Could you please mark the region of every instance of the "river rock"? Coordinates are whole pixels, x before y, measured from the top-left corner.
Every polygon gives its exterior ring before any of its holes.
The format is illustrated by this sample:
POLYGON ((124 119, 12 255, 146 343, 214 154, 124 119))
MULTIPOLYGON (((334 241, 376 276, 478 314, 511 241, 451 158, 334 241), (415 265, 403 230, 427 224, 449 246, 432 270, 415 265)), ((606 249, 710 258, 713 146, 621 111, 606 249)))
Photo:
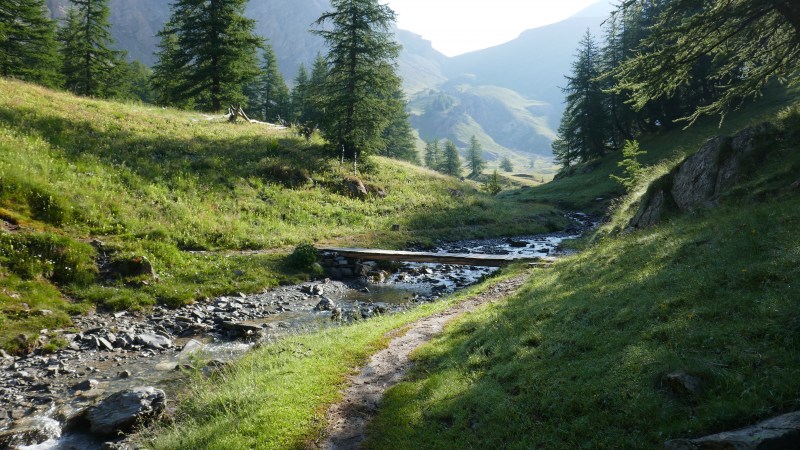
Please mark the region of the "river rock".
POLYGON ((179 359, 184 359, 188 358, 191 354, 203 349, 204 345, 200 342, 194 339, 190 339, 184 346, 178 356, 179 359))
POLYGON ((314 310, 319 311, 331 311, 336 308, 336 304, 329 298, 325 297, 322 297, 322 298, 318 304, 314 307, 314 310))
POLYGON ((766 420, 755 425, 733 431, 720 433, 696 439, 679 439, 667 441, 664 446, 665 450, 744 450, 795 449, 800 448, 800 410, 766 420))
POLYGON ((97 388, 99 384, 98 380, 91 379, 87 379, 74 385, 73 388, 76 391, 88 391, 93 390, 97 388))
POLYGON ((39 444, 56 437, 60 436, 61 431, 60 424, 54 420, 39 416, 23 420, 12 428, 4 431, 0 431, 0 448, 5 448, 10 449, 39 444))
POLYGON ((244 337, 254 337, 259 336, 263 333, 263 329, 259 326, 246 324, 232 321, 223 321, 220 326, 227 331, 230 336, 235 338, 244 337))
POLYGON ((124 390, 111 395, 89 410, 87 416, 90 426, 91 432, 100 435, 112 435, 122 432, 128 432, 135 426, 157 418, 165 410, 166 398, 164 391, 150 387, 139 387, 132 389, 124 390))
POLYGON ((162 336, 152 333, 143 333, 135 335, 135 339, 136 343, 143 345, 149 348, 157 350, 161 350, 172 346, 172 341, 166 337, 162 336))

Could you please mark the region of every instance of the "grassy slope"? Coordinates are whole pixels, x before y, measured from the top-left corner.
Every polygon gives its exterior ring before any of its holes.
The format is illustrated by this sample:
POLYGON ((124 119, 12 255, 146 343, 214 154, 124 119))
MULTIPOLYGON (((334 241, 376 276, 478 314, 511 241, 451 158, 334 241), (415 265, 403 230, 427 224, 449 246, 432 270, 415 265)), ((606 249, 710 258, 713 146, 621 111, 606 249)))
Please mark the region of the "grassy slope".
POLYGON ((208 380, 198 376, 181 403, 174 423, 150 431, 140 438, 150 449, 256 449, 311 448, 324 431, 326 406, 339 399, 349 373, 366 362, 370 355, 386 345, 392 334, 402 333, 405 325, 415 320, 439 312, 505 278, 501 276, 437 303, 423 305, 407 313, 380 317, 351 326, 339 327, 315 333, 286 338, 250 353, 230 370, 208 380))
POLYGON ((345 196, 347 171, 324 154, 319 138, 307 142, 285 131, 249 124, 231 124, 173 110, 84 99, 9 80, 0 80, 0 224, 13 232, 0 231, 0 346, 9 346, 15 334, 69 326, 69 315, 97 305, 116 309, 144 307, 157 301, 176 306, 202 297, 241 291, 252 292, 294 279, 285 273, 280 254, 248 255, 225 254, 229 250, 280 249, 305 241, 401 246, 411 241, 536 232, 560 226, 564 221, 552 207, 538 205, 522 208, 513 200, 497 202, 465 183, 402 163, 376 157, 376 169, 362 178, 368 184, 384 189, 389 196, 362 201, 345 196), (99 282, 95 258, 98 252, 88 242, 95 237, 103 241, 114 259, 145 255, 153 264, 160 281, 135 287, 123 280, 99 282), (391 232, 392 224, 400 224, 402 232, 391 232), (213 250, 209 253, 191 253, 186 250, 213 250))
MULTIPOLYGON (((741 426, 776 414, 800 408, 800 237, 800 200, 795 186, 800 166, 798 151, 800 110, 782 122, 787 136, 775 159, 766 162, 717 209, 679 217, 654 228, 633 233, 604 236, 582 253, 556 264, 552 270, 535 276, 520 294, 453 323, 445 335, 416 353, 418 365, 409 380, 391 390, 373 427, 368 448, 658 448, 669 438, 696 436, 741 426), (701 379, 704 387, 697 395, 676 395, 660 382, 665 373, 683 371, 701 379)), ((702 127, 685 138, 672 134, 649 141, 649 149, 668 149, 674 144, 699 139, 702 127)), ((580 181, 567 179, 548 188, 548 194, 569 197, 571 192, 558 192, 558 186, 580 187, 580 181)), ((616 223, 633 212, 628 209, 617 212, 616 223)), ((650 157, 671 157, 670 151, 650 157)))

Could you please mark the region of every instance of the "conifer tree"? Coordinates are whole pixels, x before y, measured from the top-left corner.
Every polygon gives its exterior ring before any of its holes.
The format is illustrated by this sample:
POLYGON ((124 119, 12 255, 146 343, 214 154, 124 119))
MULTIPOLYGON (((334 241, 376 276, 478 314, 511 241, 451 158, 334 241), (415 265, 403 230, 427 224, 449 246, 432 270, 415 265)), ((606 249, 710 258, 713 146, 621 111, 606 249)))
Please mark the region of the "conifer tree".
POLYGON ((224 102, 240 103, 246 100, 244 93, 245 86, 253 82, 259 73, 256 51, 263 45, 262 39, 254 34, 255 21, 244 16, 244 10, 247 0, 177 0, 172 6, 172 17, 159 34, 160 40, 159 60, 155 67, 153 80, 161 100, 172 104, 193 103, 195 107, 213 111, 221 111, 224 102))
POLYGON ((559 137, 553 144, 553 150, 556 160, 566 167, 575 162, 583 162, 602 155, 609 149, 609 140, 607 115, 605 107, 605 97, 599 77, 600 59, 599 50, 589 30, 581 41, 577 58, 572 67, 572 76, 567 76, 567 85, 564 89, 567 105, 558 130, 559 137))
POLYGON ((261 72, 256 82, 255 87, 250 97, 249 105, 259 112, 255 115, 263 120, 274 123, 280 120, 288 120, 290 106, 289 91, 285 81, 278 68, 277 58, 271 45, 266 44, 263 51, 261 72))
POLYGON ((385 145, 381 136, 389 121, 392 106, 384 100, 390 97, 397 82, 395 71, 395 62, 401 46, 394 42, 391 27, 396 16, 388 6, 380 4, 377 0, 332 0, 333 11, 324 13, 316 23, 321 27, 330 24, 329 28, 319 29, 314 32, 323 37, 329 48, 327 60, 329 69, 325 101, 326 116, 322 128, 324 134, 337 150, 343 149, 346 157, 352 159, 366 156, 380 150, 385 145))
POLYGON ((424 165, 428 168, 435 170, 439 170, 442 160, 443 162, 442 151, 439 144, 439 139, 433 139, 425 143, 426 145, 424 155, 424 165))
POLYGON ((110 31, 108 0, 70 0, 72 5, 67 14, 58 33, 63 59, 62 72, 64 76, 66 88, 79 95, 107 97, 117 96, 123 93, 125 83, 128 79, 128 67, 124 60, 125 53, 111 49, 113 42, 110 31))
POLYGON ((486 166, 486 163, 482 156, 482 147, 474 134, 470 140, 470 144, 467 151, 467 163, 470 170, 469 177, 475 177, 479 176, 486 166))
POLYGON ((327 62, 324 56, 317 54, 308 80, 308 94, 306 114, 306 120, 316 127, 323 123, 325 116, 325 101, 327 93, 327 83, 329 70, 327 62))
POLYGON ((61 84, 61 76, 58 70, 60 66, 60 58, 55 37, 55 22, 48 17, 48 11, 43 0, 3 0, 0 4, 0 76, 17 78, 55 88, 61 84))
MULTIPOLYGON (((687 85, 698 82, 706 91, 713 87, 714 92, 701 92, 708 101, 692 109, 686 120, 693 121, 705 114, 722 114, 739 105, 745 98, 755 96, 772 80, 781 80, 796 85, 800 79, 800 3, 796 0, 707 0, 674 0, 667 2, 654 2, 663 5, 655 16, 647 37, 641 41, 635 56, 627 60, 612 73, 619 79, 616 89, 620 92, 628 91, 632 92, 631 105, 640 110, 660 99, 674 97, 687 85)), ((620 4, 618 13, 622 14, 639 7, 639 1, 626 0, 620 4)))
POLYGON ((460 156, 457 147, 450 139, 445 141, 443 160, 440 170, 444 174, 456 177, 460 177, 462 173, 462 166, 460 156))
POLYGON ((291 96, 292 121, 301 124, 305 124, 310 121, 311 110, 310 99, 310 82, 308 70, 304 64, 301 64, 294 80, 294 88, 292 89, 291 96))
POLYGON ((410 162, 415 164, 419 164, 419 157, 415 143, 416 141, 412 128, 409 122, 409 116, 406 110, 407 102, 402 88, 398 82, 390 97, 386 99, 390 110, 389 122, 383 132, 383 139, 385 143, 384 149, 379 152, 381 155, 410 162))
POLYGON ((499 164, 500 168, 506 172, 513 172, 513 165, 509 158, 506 156, 504 156, 499 164))

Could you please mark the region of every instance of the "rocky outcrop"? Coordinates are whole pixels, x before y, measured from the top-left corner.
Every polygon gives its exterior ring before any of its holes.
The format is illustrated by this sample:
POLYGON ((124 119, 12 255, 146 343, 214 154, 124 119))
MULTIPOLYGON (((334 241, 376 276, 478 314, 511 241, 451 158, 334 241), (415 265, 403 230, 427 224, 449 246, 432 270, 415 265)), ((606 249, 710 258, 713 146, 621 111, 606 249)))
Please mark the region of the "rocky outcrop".
POLYGON ((800 448, 800 411, 797 411, 766 420, 753 426, 733 431, 720 433, 696 439, 680 439, 667 441, 664 446, 665 450, 768 450, 795 449, 800 448))
POLYGON ((165 410, 166 398, 164 391, 150 387, 140 387, 114 393, 89 410, 87 417, 92 433, 100 435, 112 435, 122 432, 128 432, 136 426, 157 418, 165 410))
POLYGON ((628 225, 632 228, 644 228, 657 224, 669 211, 688 212, 717 205, 721 198, 746 176, 746 161, 762 158, 768 153, 770 143, 774 135, 774 127, 767 122, 756 126, 744 129, 733 137, 715 137, 706 142, 698 152, 688 157, 671 172, 652 183, 637 212, 628 225))

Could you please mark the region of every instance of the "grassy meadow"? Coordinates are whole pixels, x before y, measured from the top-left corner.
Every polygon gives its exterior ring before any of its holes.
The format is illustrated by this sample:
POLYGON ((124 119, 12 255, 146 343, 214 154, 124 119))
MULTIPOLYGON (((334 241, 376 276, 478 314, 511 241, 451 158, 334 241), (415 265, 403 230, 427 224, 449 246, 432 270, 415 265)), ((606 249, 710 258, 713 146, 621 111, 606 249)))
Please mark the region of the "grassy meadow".
POLYGON ((207 297, 237 292, 253 292, 308 276, 287 269, 282 256, 298 243, 308 242, 401 247, 413 242, 429 245, 433 240, 540 232, 561 228, 566 221, 555 208, 539 204, 522 207, 514 199, 498 200, 481 192, 477 184, 461 182, 406 163, 375 157, 359 176, 371 193, 365 200, 349 196, 348 180, 353 172, 328 155, 320 138, 303 139, 289 131, 258 124, 232 123, 197 113, 81 98, 6 79, 0 81, 0 225, 0 343, 14 351, 16 335, 69 326, 69 315, 97 306, 112 310, 147 307, 157 302, 175 306, 207 297), (157 281, 103 276, 99 260, 121 261, 144 256, 153 265, 157 281), (263 250, 262 254, 251 255, 249 250, 263 250), (391 231, 393 225, 400 225, 400 232, 391 231))

